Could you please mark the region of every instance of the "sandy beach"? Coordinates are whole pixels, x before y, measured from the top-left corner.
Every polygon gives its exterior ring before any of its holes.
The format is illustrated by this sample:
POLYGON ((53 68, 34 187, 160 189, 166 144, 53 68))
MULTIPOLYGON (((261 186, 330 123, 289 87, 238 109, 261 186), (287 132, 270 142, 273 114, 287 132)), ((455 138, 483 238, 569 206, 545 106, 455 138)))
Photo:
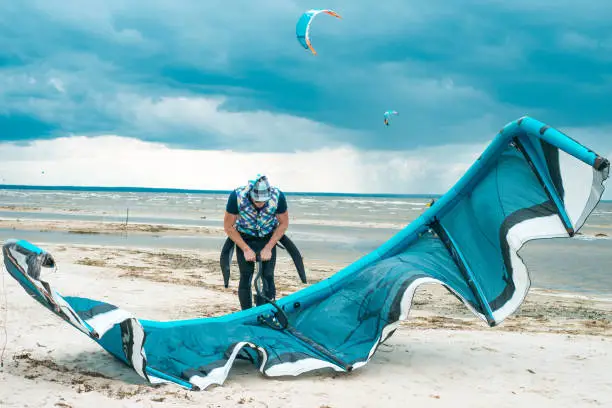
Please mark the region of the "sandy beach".
MULTIPOLYGON (((612 360, 612 299, 532 288, 520 311, 496 328, 489 328, 443 288, 436 285, 422 286, 417 293, 409 319, 403 323, 396 334, 382 346, 368 365, 347 375, 324 370, 292 378, 265 378, 249 363, 237 362, 224 385, 197 392, 187 391, 173 384, 151 386, 84 336, 31 299, 8 274, 4 273, 2 284, 0 347, 6 342, 0 374, 0 407, 83 407, 95 405, 107 407, 201 406, 212 407, 345 407, 412 406, 427 407, 486 406, 511 407, 521 405, 546 407, 609 406, 612 402, 612 380, 609 376, 609 365, 612 360)), ((223 287, 217 252, 55 244, 42 246, 56 258, 58 268, 43 275, 61 294, 89 297, 115 304, 145 319, 166 320, 218 315, 238 311, 236 264, 229 289, 223 287)), ((56 228, 81 232, 120 233, 120 224, 30 222, 28 228, 56 228)), ((288 255, 281 250, 277 270, 278 295, 285 295, 303 287, 292 268, 288 255)), ((305 260, 311 284, 325 278, 345 265, 305 260)), ((132 232, 145 234, 172 234, 175 227, 143 225, 132 232)), ((214 229, 188 227, 193 233, 220 234, 214 229)))
POLYGON ((609 97, 612 93, 612 3, 546 1, 384 2, 231 1, 236 7, 223 7, 219 1, 6 1, 0 11, 0 408, 612 408, 612 120, 609 97))

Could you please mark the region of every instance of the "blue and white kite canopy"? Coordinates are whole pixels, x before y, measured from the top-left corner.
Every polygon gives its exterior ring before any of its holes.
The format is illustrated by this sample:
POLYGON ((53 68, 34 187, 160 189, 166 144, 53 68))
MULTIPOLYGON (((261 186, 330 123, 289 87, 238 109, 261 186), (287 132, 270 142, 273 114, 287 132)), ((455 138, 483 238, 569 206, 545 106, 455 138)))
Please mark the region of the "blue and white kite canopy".
POLYGON ((314 49, 311 43, 310 36, 310 27, 313 20, 318 14, 324 13, 332 16, 338 18, 342 18, 335 11, 327 9, 311 9, 302 14, 296 25, 296 35, 299 42, 304 48, 311 51, 314 56, 318 53, 314 49))
POLYGON ((348 372, 366 365, 382 343, 392 336, 401 321, 408 318, 414 293, 421 283, 436 283, 442 285, 461 300, 467 308, 491 327, 498 325, 517 310, 526 297, 531 281, 529 271, 518 253, 525 243, 534 239, 575 236, 600 200, 609 174, 610 161, 561 132, 530 117, 523 117, 506 125, 459 181, 416 219, 376 249, 328 278, 282 298, 253 308, 221 316, 169 321, 143 320, 112 304, 79 296, 62 295, 41 274, 41 267, 53 267, 53 258, 42 249, 24 240, 6 240, 2 248, 7 271, 37 301, 122 361, 150 383, 171 382, 195 390, 223 383, 237 358, 249 360, 266 376, 291 376, 322 368, 348 372))

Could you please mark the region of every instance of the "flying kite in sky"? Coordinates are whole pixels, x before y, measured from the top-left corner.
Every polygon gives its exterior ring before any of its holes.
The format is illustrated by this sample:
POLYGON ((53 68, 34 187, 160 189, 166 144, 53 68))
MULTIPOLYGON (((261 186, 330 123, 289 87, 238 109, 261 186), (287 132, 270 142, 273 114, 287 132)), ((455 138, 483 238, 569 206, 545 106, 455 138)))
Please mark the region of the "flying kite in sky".
POLYGON ((384 113, 384 124, 388 127, 390 123, 390 119, 391 115, 398 115, 398 112, 393 110, 389 110, 384 113))
MULTIPOLYGON (((325 279, 289 295, 253 308, 221 316, 162 321, 140 319, 131 313, 111 304, 88 298, 60 294, 41 272, 43 267, 53 268, 56 262, 48 252, 24 240, 6 240, 2 248, 6 270, 35 300, 84 334, 151 383, 172 382, 192 390, 199 390, 224 382, 236 358, 251 361, 264 376, 291 376, 322 368, 348 373, 366 365, 382 343, 389 339, 408 316, 416 289, 423 283, 438 283, 462 301, 466 307, 490 327, 496 326, 517 311, 527 295, 531 281, 529 271, 518 253, 525 243, 534 239, 575 236, 600 200, 609 174, 609 161, 561 132, 530 117, 523 117, 504 126, 478 159, 446 194, 440 197, 417 218, 372 252, 325 279)), ((227 245, 220 264, 229 271, 233 246, 227 245)), ((260 258, 255 283, 258 294, 262 268, 260 258)), ((301 255, 293 249, 299 269, 301 255)), ((21 318, 31 318, 30 311, 21 318)))
POLYGON ((326 9, 311 9, 302 14, 296 25, 296 34, 297 38, 300 43, 305 49, 309 49, 315 56, 317 53, 312 46, 310 38, 310 27, 313 20, 318 14, 323 13, 333 16, 337 18, 342 18, 335 11, 326 9))

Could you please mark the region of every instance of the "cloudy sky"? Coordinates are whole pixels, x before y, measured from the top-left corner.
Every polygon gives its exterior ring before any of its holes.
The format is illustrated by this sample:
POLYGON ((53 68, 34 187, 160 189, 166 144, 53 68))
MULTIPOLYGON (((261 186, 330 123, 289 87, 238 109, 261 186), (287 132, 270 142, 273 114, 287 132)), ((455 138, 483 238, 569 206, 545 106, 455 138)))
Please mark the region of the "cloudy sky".
POLYGON ((380 193, 443 193, 460 177, 504 124, 527 114, 560 129, 602 155, 612 156, 612 25, 612 2, 600 0, 514 0, 463 0, 458 4, 437 0, 423 2, 359 0, 319 2, 292 0, 88 0, 86 8, 80 0, 24 0, 1 2, 0 19, 0 184, 136 186, 212 189, 230 189, 259 173, 268 173, 273 183, 288 191, 327 191, 380 193), (295 37, 295 23, 304 10, 319 7, 335 9, 343 18, 318 15, 311 32, 317 57, 300 47, 295 37), (386 129, 382 123, 382 113, 391 108, 400 113, 386 129))

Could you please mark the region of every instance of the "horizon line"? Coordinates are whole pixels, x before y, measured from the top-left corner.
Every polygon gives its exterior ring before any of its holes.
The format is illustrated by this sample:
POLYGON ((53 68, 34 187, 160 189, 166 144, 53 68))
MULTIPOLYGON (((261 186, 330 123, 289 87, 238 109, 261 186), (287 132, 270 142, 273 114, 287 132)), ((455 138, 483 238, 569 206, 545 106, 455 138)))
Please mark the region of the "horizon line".
MULTIPOLYGON (((184 193, 207 194, 228 194, 234 190, 200 189, 180 188, 125 186, 83 186, 61 185, 31 185, 9 184, 0 184, 0 189, 15 190, 23 189, 26 190, 46 190, 59 191, 63 190, 74 191, 102 191, 125 192, 167 192, 184 193)), ((411 197, 434 198, 441 197, 442 194, 434 193, 367 193, 345 192, 326 192, 304 191, 283 191, 284 194, 289 195, 339 196, 357 196, 388 197, 411 197)))

